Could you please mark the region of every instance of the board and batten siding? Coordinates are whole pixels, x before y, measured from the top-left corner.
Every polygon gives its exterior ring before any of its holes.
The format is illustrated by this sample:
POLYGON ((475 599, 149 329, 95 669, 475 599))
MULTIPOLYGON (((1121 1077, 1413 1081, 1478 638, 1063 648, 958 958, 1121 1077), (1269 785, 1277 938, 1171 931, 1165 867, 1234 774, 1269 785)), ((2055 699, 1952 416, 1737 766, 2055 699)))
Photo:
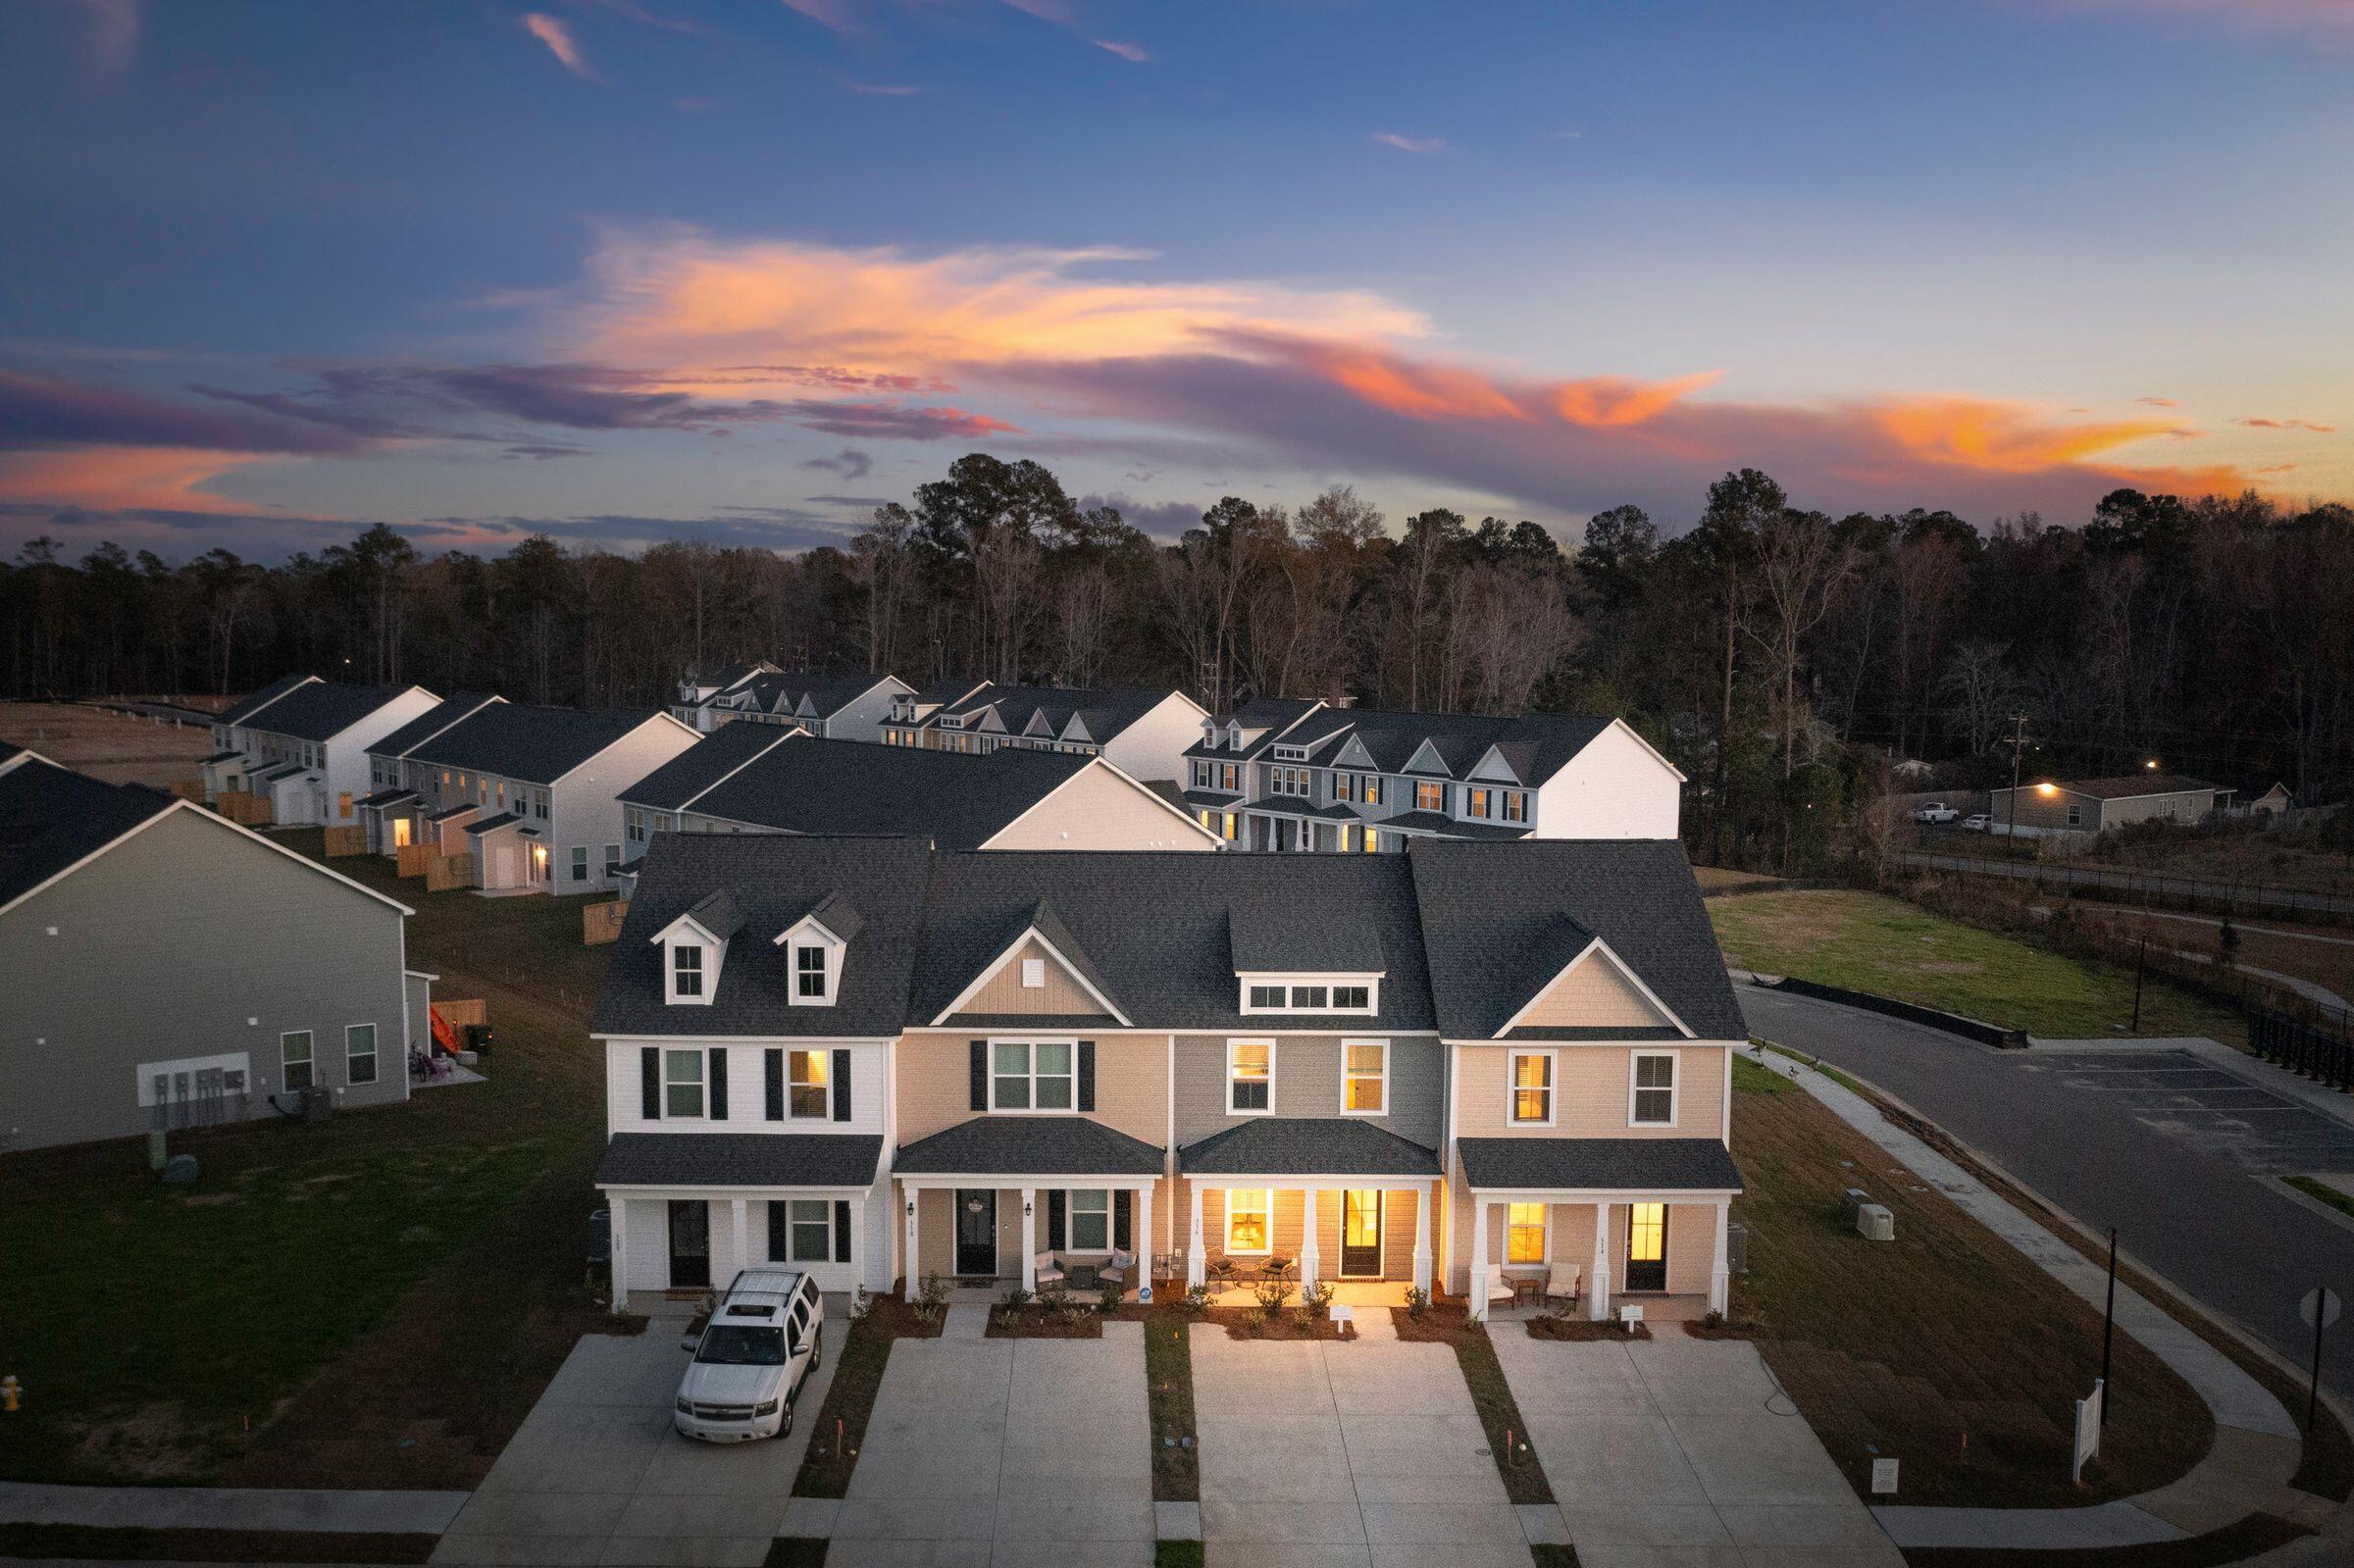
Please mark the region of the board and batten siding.
POLYGON ((1669 1042, 1648 1044, 1528 1041, 1458 1046, 1455 1137, 1624 1138, 1721 1137, 1726 1046, 1669 1042), (1509 1121, 1509 1055, 1513 1051, 1549 1051, 1555 1055, 1555 1117, 1551 1126, 1514 1125, 1509 1121), (1673 1126, 1634 1126, 1629 1123, 1629 1084, 1632 1054, 1667 1053, 1676 1057, 1676 1114, 1673 1126))
POLYGON ((426 1019, 404 1020, 403 918, 398 910, 196 810, 169 814, 0 917, 0 994, 8 997, 9 1028, 0 1039, 0 1149, 26 1148, 137 1135, 153 1124, 138 1102, 137 1067, 145 1063, 243 1053, 248 1057, 250 1118, 275 1118, 267 1095, 283 1089, 280 1037, 287 1031, 312 1032, 316 1083, 333 1089, 338 1109, 405 1100, 407 1045, 424 1037, 426 1019), (377 1026, 377 1082, 356 1087, 346 1080, 345 1028, 356 1023, 377 1026))
POLYGON ((1370 1027, 1361 1034, 1254 1036, 1245 1030, 1229 1035, 1179 1035, 1176 1043, 1176 1137, 1180 1148, 1252 1118, 1227 1112, 1227 1047, 1230 1039, 1274 1038, 1272 1114, 1281 1117, 1338 1117, 1342 1112, 1342 1039, 1386 1039, 1389 1045, 1388 1115, 1358 1117, 1434 1152, 1440 1145, 1443 1129, 1444 1047, 1430 1036, 1390 1036, 1370 1027))
MULTIPOLYGON (((975 1028, 954 1033, 909 1032, 896 1045, 897 1143, 902 1146, 986 1113, 970 1109, 969 1041, 975 1038, 1021 1038, 1019 1030, 975 1028)), ((1034 1037, 1050 1040, 1084 1038, 1096 1041, 1096 1109, 1092 1119, 1156 1146, 1165 1146, 1167 1130, 1167 1036, 1066 1030, 1040 1030, 1034 1037)))
POLYGON ((1005 1015, 1068 1017, 1075 1016, 1100 1017, 1107 1027, 1118 1027, 1087 989, 1036 937, 1025 941, 1018 953, 1001 965, 963 1005, 958 1013, 983 1016, 1005 1015), (1024 962, 1035 960, 1043 964, 1042 986, 1026 988, 1021 982, 1024 962))

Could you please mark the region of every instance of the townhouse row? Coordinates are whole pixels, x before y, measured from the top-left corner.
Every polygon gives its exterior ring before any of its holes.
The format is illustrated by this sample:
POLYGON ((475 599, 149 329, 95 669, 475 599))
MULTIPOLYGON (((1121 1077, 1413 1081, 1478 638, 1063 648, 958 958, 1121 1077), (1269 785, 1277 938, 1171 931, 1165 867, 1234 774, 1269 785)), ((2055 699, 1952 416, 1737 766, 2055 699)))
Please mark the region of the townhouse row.
POLYGON ((938 851, 920 840, 657 836, 654 840, 591 1027, 606 1056, 608 1147, 597 1179, 613 1213, 615 1298, 702 1288, 771 1259, 809 1269, 826 1289, 882 1290, 926 1277, 1029 1287, 1044 1261, 1088 1263, 1134 1252, 1165 1286, 1285 1257, 1303 1283, 1341 1278, 1461 1291, 1472 1282, 1575 1271, 1596 1316, 1632 1293, 1724 1304, 1728 1204, 1741 1186, 1729 1152, 1731 1052, 1746 1035, 1681 847, 1663 841, 1417 842, 1406 855, 1327 857, 938 851))

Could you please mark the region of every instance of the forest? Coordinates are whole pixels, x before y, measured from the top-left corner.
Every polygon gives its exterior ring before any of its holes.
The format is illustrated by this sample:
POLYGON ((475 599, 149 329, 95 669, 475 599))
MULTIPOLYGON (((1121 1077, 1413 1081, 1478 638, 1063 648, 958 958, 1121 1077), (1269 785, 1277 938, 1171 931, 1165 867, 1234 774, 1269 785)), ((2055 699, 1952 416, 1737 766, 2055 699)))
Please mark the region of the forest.
POLYGON ((1538 523, 1430 509, 1393 523, 1344 485, 1287 506, 1221 497, 1175 543, 1152 540, 1108 506, 1082 507, 1045 466, 971 453, 833 546, 793 554, 688 540, 629 555, 530 537, 495 558, 456 550, 429 556, 387 526, 271 566, 217 549, 179 563, 102 543, 76 559, 56 538, 36 537, 0 569, 5 692, 13 697, 239 692, 287 672, 592 706, 661 704, 681 673, 757 657, 815 672, 888 671, 919 685, 953 675, 1068 685, 1175 684, 1212 709, 1254 694, 1321 696, 1436 712, 1593 711, 1624 715, 1683 769, 1695 786, 1686 829, 1702 859, 1797 871, 1821 861, 1855 801, 1888 789, 1893 762, 1925 788, 2008 782, 2016 737, 2028 773, 2116 774, 2148 762, 2233 786, 2284 782, 2302 803, 2340 800, 2354 778, 2354 507, 2114 490, 2081 520, 2023 514, 1975 522, 1942 511, 1836 516, 1796 507, 1763 472, 1725 474, 1679 533, 1630 505, 1597 513, 1569 546, 1538 523))

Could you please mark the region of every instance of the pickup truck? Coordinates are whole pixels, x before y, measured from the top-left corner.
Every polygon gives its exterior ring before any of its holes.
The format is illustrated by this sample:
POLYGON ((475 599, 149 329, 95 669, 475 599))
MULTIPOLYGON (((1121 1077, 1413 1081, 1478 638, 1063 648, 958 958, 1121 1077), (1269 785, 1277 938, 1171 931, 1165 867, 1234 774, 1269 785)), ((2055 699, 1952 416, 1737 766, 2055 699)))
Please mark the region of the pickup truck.
POLYGON ((750 1268, 738 1273, 699 1336, 688 1336, 681 1344, 693 1355, 676 1393, 674 1427, 681 1436, 706 1442, 738 1442, 782 1436, 793 1431, 797 1396, 808 1375, 818 1367, 824 1303, 807 1274, 780 1268, 750 1268))
POLYGON ((1933 802, 1917 809, 1911 815, 1916 822, 1928 825, 1943 825, 1955 823, 1960 815, 1957 810, 1942 802, 1933 802))

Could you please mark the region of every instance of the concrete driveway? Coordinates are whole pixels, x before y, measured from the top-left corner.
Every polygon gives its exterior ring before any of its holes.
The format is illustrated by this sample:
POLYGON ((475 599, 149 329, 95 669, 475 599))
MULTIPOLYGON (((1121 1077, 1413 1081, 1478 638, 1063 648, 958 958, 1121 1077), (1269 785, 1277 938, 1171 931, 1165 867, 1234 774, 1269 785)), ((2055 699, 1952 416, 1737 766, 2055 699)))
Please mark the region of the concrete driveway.
MULTIPOLYGON (((1114 1322, 1100 1340, 944 1339, 895 1341, 846 1497, 833 1512, 829 1568, 1011 1568, 1048 1560, 1071 1568, 1150 1568, 1155 1537, 1142 1324, 1114 1322)), ((799 1510, 824 1509, 804 1499, 799 1510)))
POLYGON ((678 1383, 688 1358, 678 1344, 685 1320, 656 1318, 640 1337, 584 1336, 479 1489, 447 1529, 430 1561, 436 1564, 630 1564, 756 1565, 763 1561, 777 1534, 846 1327, 846 1303, 828 1298, 819 1369, 803 1387, 795 1432, 783 1440, 724 1445, 698 1443, 677 1436, 671 1423, 678 1383))
POLYGON ((1452 1349, 1433 1343, 1233 1340, 1220 1326, 1196 1326, 1190 1331, 1201 1467, 1201 1517, 1207 1568, 1408 1568, 1443 1561, 1455 1568, 1528 1568, 1527 1537, 1502 1484, 1452 1349))
POLYGON ((1902 1568, 1904 1562, 1749 1343, 1693 1340, 1679 1334, 1657 1341, 1564 1343, 1532 1340, 1518 1325, 1506 1324, 1492 1338, 1584 1568, 1902 1568))

